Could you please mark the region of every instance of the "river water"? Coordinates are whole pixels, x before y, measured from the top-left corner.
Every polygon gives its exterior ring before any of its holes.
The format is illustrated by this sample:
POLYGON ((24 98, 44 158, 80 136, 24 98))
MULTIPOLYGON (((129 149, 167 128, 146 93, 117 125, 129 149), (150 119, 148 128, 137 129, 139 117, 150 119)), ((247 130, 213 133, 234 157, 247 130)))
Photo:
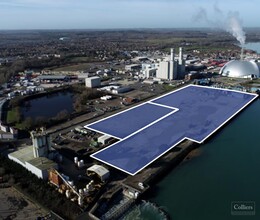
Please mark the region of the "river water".
POLYGON ((201 155, 188 161, 183 163, 175 169, 157 185, 157 189, 155 194, 148 199, 162 207, 168 212, 172 219, 180 220, 205 219, 220 219, 224 220, 233 219, 241 219, 240 216, 231 216, 231 202, 236 201, 254 201, 256 204, 256 216, 250 216, 250 219, 260 219, 260 145, 258 138, 260 126, 260 118, 258 115, 260 111, 260 99, 252 104, 229 124, 225 127, 214 137, 207 143, 201 146, 201 155))
POLYGON ((245 45, 245 48, 249 49, 254 50, 259 54, 260 54, 260 43, 258 42, 254 42, 250 43, 246 43, 245 45))
MULTIPOLYGON (((155 204, 167 212, 172 220, 239 220, 241 219, 260 220, 260 142, 258 139, 260 128, 260 100, 259 98, 244 110, 228 124, 224 127, 212 138, 204 144, 200 146, 200 155, 182 163, 157 184, 152 186, 152 190, 145 199, 155 204), (231 203, 236 201, 254 201, 256 213, 253 216, 231 215, 231 203)), ((154 206, 146 203, 141 203, 123 219, 125 220, 132 219, 146 220, 161 219, 166 219, 159 211, 156 212, 154 206)), ((260 51, 260 44, 258 44, 260 51)))

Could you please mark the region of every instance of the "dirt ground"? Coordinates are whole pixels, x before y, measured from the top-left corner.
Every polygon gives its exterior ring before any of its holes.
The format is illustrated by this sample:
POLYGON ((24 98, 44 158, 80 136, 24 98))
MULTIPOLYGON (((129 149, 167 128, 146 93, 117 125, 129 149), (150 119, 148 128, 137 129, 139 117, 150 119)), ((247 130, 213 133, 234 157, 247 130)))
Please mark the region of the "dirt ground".
POLYGON ((35 220, 37 217, 42 216, 46 216, 47 212, 39 207, 35 204, 29 200, 12 187, 8 188, 0 188, 0 220, 9 220, 13 219, 18 220, 35 220))

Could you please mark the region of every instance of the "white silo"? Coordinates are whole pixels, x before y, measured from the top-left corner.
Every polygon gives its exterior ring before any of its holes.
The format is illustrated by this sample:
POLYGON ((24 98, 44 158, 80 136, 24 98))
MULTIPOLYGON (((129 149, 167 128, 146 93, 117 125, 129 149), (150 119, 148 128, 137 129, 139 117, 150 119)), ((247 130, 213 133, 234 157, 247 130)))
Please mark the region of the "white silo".
POLYGON ((79 206, 83 206, 83 198, 84 197, 80 196, 78 198, 78 204, 79 206))
POLYGON ((65 192, 67 198, 70 198, 71 195, 70 190, 66 190, 66 194, 65 192))

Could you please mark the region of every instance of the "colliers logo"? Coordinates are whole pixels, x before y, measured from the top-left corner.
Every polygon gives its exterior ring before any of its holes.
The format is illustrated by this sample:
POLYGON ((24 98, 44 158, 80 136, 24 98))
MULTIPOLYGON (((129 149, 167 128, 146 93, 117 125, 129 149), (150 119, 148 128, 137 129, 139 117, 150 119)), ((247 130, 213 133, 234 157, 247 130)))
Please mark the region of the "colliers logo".
POLYGON ((231 214, 234 215, 255 215, 255 202, 251 201, 235 201, 237 202, 232 202, 231 205, 231 214))

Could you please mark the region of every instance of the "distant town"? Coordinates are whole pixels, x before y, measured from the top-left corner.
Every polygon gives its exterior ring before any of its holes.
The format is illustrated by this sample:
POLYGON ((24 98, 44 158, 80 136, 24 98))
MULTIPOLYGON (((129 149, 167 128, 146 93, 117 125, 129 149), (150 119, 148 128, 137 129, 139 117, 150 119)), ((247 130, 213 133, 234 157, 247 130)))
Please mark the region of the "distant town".
MULTIPOLYGON (((260 94, 260 55, 254 50, 248 49, 228 33, 209 29, 168 29, 156 30, 144 29, 146 30, 76 31, 0 31, 0 80, 1 84, 0 95, 0 189, 0 199, 13 198, 11 202, 4 202, 3 208, 10 211, 0 215, 4 219, 10 219, 14 216, 20 219, 25 219, 28 213, 36 219, 118 219, 128 212, 135 203, 144 197, 159 179, 183 160, 191 159, 194 151, 199 144, 187 139, 178 145, 178 151, 173 149, 167 152, 135 175, 129 175, 121 170, 95 159, 91 155, 118 142, 118 138, 85 126, 114 115, 168 93, 189 85, 197 85, 255 94, 260 94)), ((260 42, 260 29, 247 29, 247 42, 260 42)))

